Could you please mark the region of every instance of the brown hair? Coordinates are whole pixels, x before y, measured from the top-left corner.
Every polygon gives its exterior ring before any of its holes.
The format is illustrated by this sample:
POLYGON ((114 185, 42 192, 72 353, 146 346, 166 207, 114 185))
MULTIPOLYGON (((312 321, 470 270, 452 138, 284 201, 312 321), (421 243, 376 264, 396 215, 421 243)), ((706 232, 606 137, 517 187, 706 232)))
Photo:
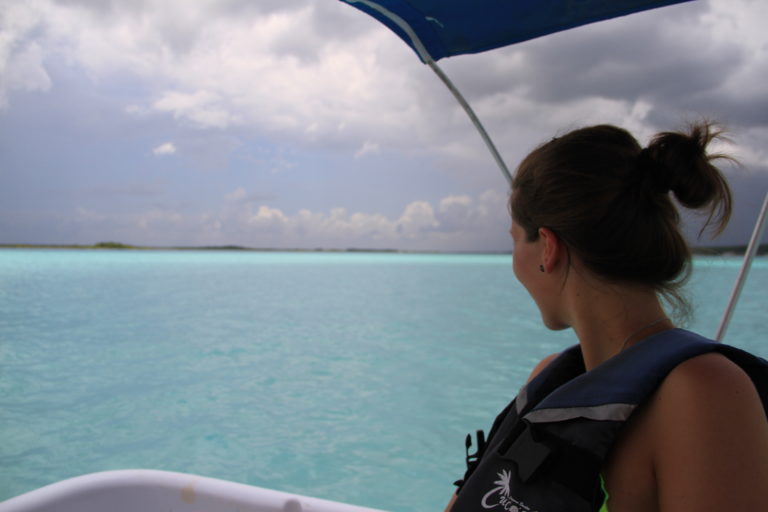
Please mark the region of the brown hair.
POLYGON ((706 146, 721 134, 710 122, 691 125, 689 132, 666 132, 657 134, 644 150, 627 130, 609 125, 601 125, 578 129, 539 146, 522 161, 513 180, 510 209, 515 222, 523 228, 529 241, 536 241, 539 227, 548 227, 565 242, 570 255, 574 254, 595 275, 614 282, 632 283, 650 286, 685 313, 689 309, 678 291, 690 273, 691 252, 679 228, 680 216, 669 192, 685 207, 709 212, 705 227, 712 224, 718 233, 726 226, 731 213, 731 192, 723 174, 710 162, 725 155, 707 155, 706 146))

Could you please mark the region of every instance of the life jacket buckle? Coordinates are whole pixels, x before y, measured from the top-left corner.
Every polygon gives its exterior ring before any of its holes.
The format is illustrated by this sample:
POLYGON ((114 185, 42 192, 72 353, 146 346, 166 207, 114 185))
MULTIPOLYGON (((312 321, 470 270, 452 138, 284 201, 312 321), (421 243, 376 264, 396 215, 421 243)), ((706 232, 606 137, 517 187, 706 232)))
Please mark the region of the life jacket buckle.
POLYGON ((472 435, 468 433, 465 441, 466 457, 466 462, 468 469, 473 468, 479 461, 485 451, 486 443, 485 436, 483 430, 476 430, 477 446, 477 451, 471 455, 469 451, 472 446, 472 435))

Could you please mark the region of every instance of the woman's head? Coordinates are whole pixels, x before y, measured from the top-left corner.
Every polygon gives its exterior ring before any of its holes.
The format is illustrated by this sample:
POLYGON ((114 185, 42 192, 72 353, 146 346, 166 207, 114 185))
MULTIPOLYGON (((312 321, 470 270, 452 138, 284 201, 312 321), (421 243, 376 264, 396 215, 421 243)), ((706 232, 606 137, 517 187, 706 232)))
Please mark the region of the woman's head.
POLYGON ((679 215, 671 194, 685 207, 709 211, 708 223, 714 221, 719 231, 727 224, 731 209, 731 195, 726 181, 711 161, 723 155, 707 155, 706 146, 719 134, 708 122, 691 126, 689 133, 667 132, 657 134, 644 150, 630 133, 616 126, 602 125, 578 129, 541 145, 522 161, 513 180, 510 207, 514 221, 524 230, 528 241, 536 241, 543 226, 553 231, 567 247, 569 257, 576 256, 581 264, 598 277, 613 282, 649 286, 680 305, 685 306, 676 291, 688 276, 691 254, 679 227, 679 215))

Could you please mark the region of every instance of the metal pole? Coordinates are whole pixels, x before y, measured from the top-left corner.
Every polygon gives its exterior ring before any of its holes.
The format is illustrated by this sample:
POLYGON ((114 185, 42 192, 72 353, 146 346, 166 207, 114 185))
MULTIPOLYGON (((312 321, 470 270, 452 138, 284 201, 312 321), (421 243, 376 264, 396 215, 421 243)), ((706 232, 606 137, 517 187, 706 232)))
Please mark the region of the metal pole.
POLYGON ((500 169, 511 187, 512 177, 507 167, 485 129, 469 104, 452 82, 433 59, 416 33, 406 21, 395 13, 373 1, 367 0, 342 0, 348 4, 361 3, 387 17, 405 33, 411 41, 421 60, 431 68, 449 89, 465 111, 483 139, 500 169))
POLYGON ((432 69, 448 88, 463 108, 480 134, 511 188, 512 182, 512 178, 511 174, 502 158, 487 132, 469 104, 448 77, 436 63, 430 59, 426 63, 432 69))
POLYGON ((735 284, 729 301, 715 337, 716 341, 721 341, 729 324, 732 315, 743 288, 748 273, 758 248, 759 243, 765 230, 768 213, 768 192, 766 194, 762 207, 756 223, 747 249, 744 256, 744 260, 735 284))

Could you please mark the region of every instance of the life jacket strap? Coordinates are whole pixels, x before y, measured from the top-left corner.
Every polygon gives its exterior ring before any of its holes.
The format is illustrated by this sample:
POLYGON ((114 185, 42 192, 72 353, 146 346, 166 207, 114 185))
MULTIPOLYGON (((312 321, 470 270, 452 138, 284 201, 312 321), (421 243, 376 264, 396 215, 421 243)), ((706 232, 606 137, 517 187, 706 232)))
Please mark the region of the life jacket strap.
POLYGON ((545 478, 565 487, 588 503, 602 503, 604 499, 599 477, 602 467, 602 460, 598 456, 564 441, 536 427, 524 420, 525 427, 519 435, 500 446, 499 453, 502 457, 513 462, 520 480, 526 483, 537 478, 545 478))

